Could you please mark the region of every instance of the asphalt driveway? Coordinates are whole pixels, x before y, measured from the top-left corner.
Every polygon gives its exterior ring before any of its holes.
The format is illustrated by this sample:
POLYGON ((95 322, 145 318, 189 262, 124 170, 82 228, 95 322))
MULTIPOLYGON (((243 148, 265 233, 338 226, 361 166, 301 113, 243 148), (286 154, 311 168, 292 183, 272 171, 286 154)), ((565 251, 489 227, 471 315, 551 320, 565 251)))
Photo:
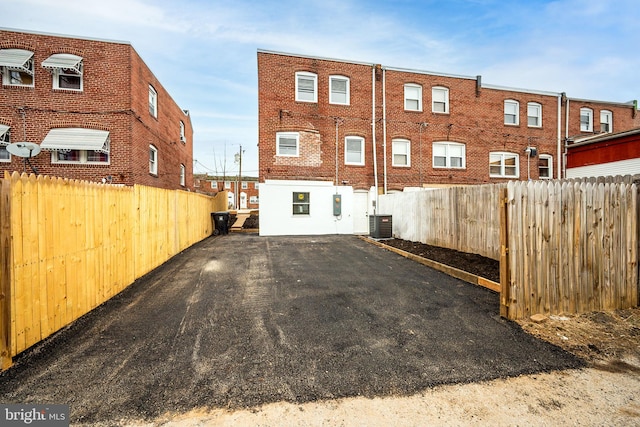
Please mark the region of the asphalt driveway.
POLYGON ((581 366, 583 362, 553 346, 525 334, 516 324, 499 318, 498 294, 453 278, 351 236, 264 237, 242 233, 206 239, 173 258, 79 321, 18 357, 13 368, 0 375, 0 402, 70 404, 73 423, 111 423, 128 419, 153 418, 168 411, 185 411, 200 407, 243 407, 283 400, 297 402, 353 396, 408 395, 442 383, 464 383, 581 366))

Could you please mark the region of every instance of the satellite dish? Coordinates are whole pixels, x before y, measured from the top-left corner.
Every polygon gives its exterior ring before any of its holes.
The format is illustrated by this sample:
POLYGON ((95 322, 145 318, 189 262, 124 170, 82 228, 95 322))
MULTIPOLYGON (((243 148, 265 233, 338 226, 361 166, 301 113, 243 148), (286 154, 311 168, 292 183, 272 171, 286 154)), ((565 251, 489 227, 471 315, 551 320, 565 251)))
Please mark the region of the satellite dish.
POLYGON ((15 142, 17 143, 12 143, 6 146, 7 151, 11 154, 19 157, 30 158, 35 156, 40 153, 41 149, 40 145, 34 143, 28 142, 15 142))

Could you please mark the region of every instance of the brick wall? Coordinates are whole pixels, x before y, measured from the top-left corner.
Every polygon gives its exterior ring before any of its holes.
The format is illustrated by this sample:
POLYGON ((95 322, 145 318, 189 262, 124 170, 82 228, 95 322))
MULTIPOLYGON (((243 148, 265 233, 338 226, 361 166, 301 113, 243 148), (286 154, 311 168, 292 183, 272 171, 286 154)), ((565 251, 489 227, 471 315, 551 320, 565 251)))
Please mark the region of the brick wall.
MULTIPOLYGON (((43 151, 31 161, 40 174, 93 181, 99 181, 110 176, 114 184, 141 184, 169 188, 182 188, 179 184, 179 163, 185 164, 187 171, 187 188, 192 187, 192 128, 190 118, 175 103, 149 70, 130 44, 32 33, 0 30, 0 49, 25 49, 34 52, 34 87, 0 86, 0 124, 10 126, 11 142, 25 141, 40 143, 52 128, 73 127, 107 130, 110 134, 110 164, 52 164, 50 151, 43 151), (53 78, 51 72, 41 66, 42 62, 54 53, 71 53, 83 57, 83 89, 79 91, 53 89, 53 78), (157 143, 161 162, 158 176, 149 176, 149 143, 157 143), (148 86, 151 82, 158 92, 158 119, 152 118, 148 111, 148 86), (179 143, 179 120, 185 123, 187 144, 179 143)), ((0 162, 0 170, 23 170, 23 160, 13 155, 10 163, 0 162)))
MULTIPOLYGON (((538 157, 527 158, 526 147, 536 147, 538 154, 553 156, 553 177, 558 177, 558 95, 540 91, 523 91, 483 85, 475 78, 426 73, 380 67, 372 64, 362 64, 259 51, 258 56, 259 116, 259 179, 315 179, 332 181, 336 179, 336 119, 338 123, 338 182, 346 181, 355 188, 368 188, 374 184, 372 116, 372 77, 375 82, 375 136, 379 187, 384 186, 385 150, 386 154, 386 177, 389 190, 400 190, 408 186, 420 186, 498 182, 508 179, 490 177, 489 159, 491 151, 518 154, 519 179, 538 179, 538 157), (466 164, 464 168, 438 168, 433 165, 433 142, 452 142, 464 144, 466 164), (295 73, 301 71, 317 74, 317 103, 295 101, 295 73), (314 134, 315 138, 300 137, 300 157, 276 157, 276 132, 298 132, 302 135, 314 134), (342 75, 350 78, 350 106, 329 104, 329 79, 330 75, 342 75), (365 166, 344 165, 344 138, 351 135, 365 137, 365 166), (422 111, 406 111, 404 104, 404 85, 410 83, 422 87, 422 111), (394 166, 392 141, 397 138, 410 140, 410 167, 394 166), (449 95, 449 112, 432 112, 432 87, 447 88, 449 95), (504 100, 518 101, 519 124, 505 124, 504 100), (542 110, 542 126, 528 126, 527 103, 538 103, 542 110), (385 88, 386 121, 383 121, 383 79, 385 88), (383 142, 386 122, 386 148, 383 142)), ((580 102, 594 109, 594 129, 599 130, 599 110, 605 109, 613 112, 615 131, 640 126, 640 120, 629 105, 592 102, 580 102)), ((570 101, 569 135, 579 134, 579 107, 577 101, 570 101)), ((565 134, 565 98, 561 97, 560 134, 563 142, 565 134)))

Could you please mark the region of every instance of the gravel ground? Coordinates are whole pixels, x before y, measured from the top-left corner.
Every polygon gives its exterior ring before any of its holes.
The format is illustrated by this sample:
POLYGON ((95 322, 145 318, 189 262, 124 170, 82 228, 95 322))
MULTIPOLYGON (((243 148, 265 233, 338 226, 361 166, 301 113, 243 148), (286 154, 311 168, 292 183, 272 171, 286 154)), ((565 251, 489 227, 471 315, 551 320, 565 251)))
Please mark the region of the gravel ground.
MULTIPOLYGON (((523 331, 519 325, 499 318, 497 294, 450 277, 351 236, 264 237, 248 234, 235 234, 208 239, 183 252, 71 326, 19 356, 14 367, 0 375, 0 401, 70 404, 73 423, 91 425, 158 425, 170 422, 217 424, 208 414, 260 414, 264 408, 288 408, 295 414, 314 408, 349 410, 350 402, 410 402, 418 396, 429 396, 434 389, 448 390, 445 385, 489 382, 585 366, 582 360, 523 331)), ((265 425, 300 424, 317 425, 318 419, 307 421, 276 418, 265 425)), ((364 420, 358 412, 349 418, 352 425, 364 420)), ((328 425, 341 425, 345 412, 328 425)), ((399 413, 410 414, 411 408, 405 406, 399 413)), ((541 404, 553 407, 548 399, 541 404)))

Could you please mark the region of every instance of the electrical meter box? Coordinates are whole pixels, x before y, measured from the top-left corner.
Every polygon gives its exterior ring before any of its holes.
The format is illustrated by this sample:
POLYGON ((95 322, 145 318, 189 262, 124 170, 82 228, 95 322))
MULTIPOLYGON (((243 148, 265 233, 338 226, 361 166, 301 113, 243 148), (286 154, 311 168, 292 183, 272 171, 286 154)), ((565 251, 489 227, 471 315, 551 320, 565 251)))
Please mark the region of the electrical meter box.
POLYGON ((336 216, 340 216, 342 215, 341 210, 341 196, 340 194, 336 194, 334 195, 333 196, 333 215, 336 216))

